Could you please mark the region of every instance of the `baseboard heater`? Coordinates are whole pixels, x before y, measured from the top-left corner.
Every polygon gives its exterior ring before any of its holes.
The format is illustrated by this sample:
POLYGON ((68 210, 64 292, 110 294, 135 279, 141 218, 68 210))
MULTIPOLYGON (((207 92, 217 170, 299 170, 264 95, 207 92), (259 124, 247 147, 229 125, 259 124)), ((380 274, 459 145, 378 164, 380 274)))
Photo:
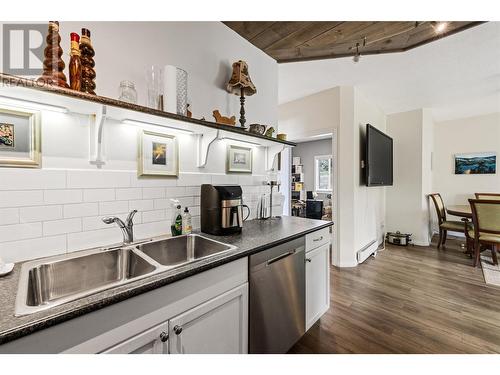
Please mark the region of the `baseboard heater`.
POLYGON ((358 264, 360 264, 364 262, 368 257, 377 251, 378 247, 377 240, 375 239, 372 241, 364 247, 357 252, 357 258, 358 264))

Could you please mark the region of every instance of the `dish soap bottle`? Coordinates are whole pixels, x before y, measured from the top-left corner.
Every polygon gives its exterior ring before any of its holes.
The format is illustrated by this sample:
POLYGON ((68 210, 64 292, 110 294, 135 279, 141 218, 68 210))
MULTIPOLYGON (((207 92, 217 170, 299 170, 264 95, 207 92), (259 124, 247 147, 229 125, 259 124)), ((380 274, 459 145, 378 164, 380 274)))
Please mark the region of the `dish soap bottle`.
POLYGON ((182 234, 191 234, 192 232, 192 224, 191 215, 189 212, 188 206, 187 208, 186 206, 183 214, 182 217, 182 234))
POLYGON ((172 236, 177 236, 182 234, 182 224, 181 205, 179 204, 178 203, 175 207, 174 213, 172 219, 171 226, 171 230, 172 236))

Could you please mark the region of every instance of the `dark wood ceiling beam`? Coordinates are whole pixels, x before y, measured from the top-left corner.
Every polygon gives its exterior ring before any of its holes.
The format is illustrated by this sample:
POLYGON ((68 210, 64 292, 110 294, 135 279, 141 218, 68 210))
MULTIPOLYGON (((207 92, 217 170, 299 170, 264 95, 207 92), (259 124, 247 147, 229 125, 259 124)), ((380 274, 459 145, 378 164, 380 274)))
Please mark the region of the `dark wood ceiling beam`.
POLYGON ((320 22, 298 21, 275 22, 269 21, 250 22, 246 21, 229 21, 224 23, 253 44, 281 63, 353 56, 355 52, 356 43, 360 44, 359 50, 362 55, 398 52, 402 52, 459 32, 483 23, 479 22, 459 21, 449 22, 446 32, 437 35, 430 22, 400 21, 387 22, 365 21, 324 21, 320 22))
POLYGON ((235 31, 240 35, 249 41, 253 38, 267 29, 271 26, 277 22, 275 21, 258 21, 254 22, 238 21, 224 21, 223 23, 227 26, 235 31))
POLYGON ((291 21, 283 21, 285 22, 280 22, 273 25, 255 37, 249 40, 250 42, 264 51, 272 44, 285 38, 291 34, 307 26, 309 22, 291 21))
POLYGON ((265 50, 277 50, 287 48, 296 48, 312 39, 317 37, 322 34, 332 29, 343 22, 334 22, 328 21, 326 22, 309 22, 306 26, 291 33, 282 39, 275 42, 268 46, 265 50))

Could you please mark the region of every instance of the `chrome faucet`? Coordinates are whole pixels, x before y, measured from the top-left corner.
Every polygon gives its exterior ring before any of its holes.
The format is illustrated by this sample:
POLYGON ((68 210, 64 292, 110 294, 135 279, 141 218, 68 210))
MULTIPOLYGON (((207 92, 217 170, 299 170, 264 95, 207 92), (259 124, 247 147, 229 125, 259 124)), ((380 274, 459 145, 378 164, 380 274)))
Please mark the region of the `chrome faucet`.
POLYGON ((132 210, 128 215, 124 223, 120 218, 116 217, 106 217, 101 220, 105 223, 110 224, 115 223, 119 226, 123 233, 123 243, 126 244, 132 243, 134 241, 133 228, 133 218, 137 211, 138 210, 132 210))

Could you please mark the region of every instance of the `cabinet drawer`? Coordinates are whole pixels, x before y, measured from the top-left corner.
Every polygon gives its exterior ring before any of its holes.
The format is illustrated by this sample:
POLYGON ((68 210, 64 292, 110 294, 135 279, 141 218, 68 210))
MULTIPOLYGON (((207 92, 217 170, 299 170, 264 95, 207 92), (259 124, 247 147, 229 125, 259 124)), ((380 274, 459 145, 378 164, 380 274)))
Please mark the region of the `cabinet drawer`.
POLYGON ((306 235, 306 252, 307 252, 314 249, 326 244, 330 243, 331 239, 330 227, 325 228, 306 235))

